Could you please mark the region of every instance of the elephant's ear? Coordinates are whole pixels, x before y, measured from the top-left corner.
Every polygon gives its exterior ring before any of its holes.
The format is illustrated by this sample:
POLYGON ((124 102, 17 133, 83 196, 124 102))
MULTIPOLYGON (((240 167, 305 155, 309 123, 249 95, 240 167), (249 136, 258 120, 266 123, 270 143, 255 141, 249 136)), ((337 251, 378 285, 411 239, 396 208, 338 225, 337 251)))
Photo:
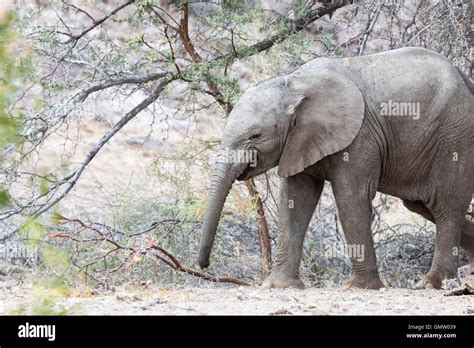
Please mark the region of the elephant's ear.
POLYGON ((294 118, 291 123, 293 127, 288 134, 283 152, 279 163, 278 174, 282 177, 287 177, 302 172, 305 168, 314 164, 323 158, 342 150, 351 144, 361 128, 364 115, 364 100, 362 94, 355 84, 347 78, 335 72, 327 70, 316 70, 309 73, 296 72, 288 76, 288 86, 291 94, 295 96, 293 105, 288 107, 288 113, 295 112, 290 117, 294 118))

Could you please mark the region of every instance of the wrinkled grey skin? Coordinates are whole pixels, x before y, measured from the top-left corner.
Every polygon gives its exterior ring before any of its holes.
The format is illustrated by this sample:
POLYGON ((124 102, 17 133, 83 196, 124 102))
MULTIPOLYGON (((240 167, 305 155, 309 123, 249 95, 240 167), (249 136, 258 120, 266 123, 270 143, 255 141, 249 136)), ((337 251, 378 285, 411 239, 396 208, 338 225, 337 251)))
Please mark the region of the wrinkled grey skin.
POLYGON ((437 228, 434 257, 430 271, 417 283, 417 288, 440 288, 443 279, 456 274, 459 244, 464 249, 474 270, 474 223, 464 218, 474 191, 474 89, 470 81, 464 76, 444 57, 428 50, 417 48, 405 48, 382 53, 352 58, 318 58, 307 63, 291 74, 267 80, 247 90, 242 96, 231 113, 222 138, 222 149, 257 149, 259 162, 254 169, 246 164, 217 163, 213 174, 203 227, 199 264, 203 269, 209 266, 209 258, 222 208, 232 183, 236 180, 246 180, 277 166, 281 177, 280 210, 281 222, 272 274, 264 281, 264 287, 304 287, 299 272, 304 236, 326 180, 331 182, 347 244, 364 246, 364 259, 351 258, 353 275, 348 286, 371 289, 377 289, 383 286, 378 273, 371 229, 371 202, 377 191, 401 198, 408 209, 435 223, 437 228), (381 104, 389 103, 419 103, 419 117, 382 115, 381 104))

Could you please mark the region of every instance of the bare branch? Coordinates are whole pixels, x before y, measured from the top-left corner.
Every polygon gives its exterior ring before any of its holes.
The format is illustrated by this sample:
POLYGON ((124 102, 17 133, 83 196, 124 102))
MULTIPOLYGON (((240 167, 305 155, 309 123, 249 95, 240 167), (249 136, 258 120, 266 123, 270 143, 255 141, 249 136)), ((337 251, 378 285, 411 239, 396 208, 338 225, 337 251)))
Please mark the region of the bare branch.
POLYGON ((368 24, 363 37, 362 42, 359 48, 358 55, 359 56, 363 54, 367 41, 370 36, 375 25, 378 19, 380 13, 384 5, 383 1, 380 6, 375 10, 375 13, 373 17, 368 19, 368 24))
POLYGON ((265 277, 270 274, 272 262, 271 257, 271 248, 270 237, 267 220, 265 214, 265 210, 259 193, 256 187, 254 180, 250 179, 245 182, 250 195, 255 201, 258 217, 258 225, 260 244, 261 265, 262 275, 265 277))
MULTIPOLYGON (((182 6, 182 10, 183 14, 180 22, 179 31, 180 38, 184 46, 186 51, 193 60, 193 61, 197 63, 202 61, 202 58, 195 49, 193 45, 189 36, 188 27, 188 21, 189 13, 188 4, 185 2, 182 6)), ((219 103, 226 113, 227 115, 231 112, 231 107, 229 103, 225 101, 223 96, 216 85, 209 79, 207 79, 207 83, 209 87, 210 91, 218 103, 219 103)))
MULTIPOLYGON (((88 165, 107 142, 132 119, 139 113, 155 101, 166 86, 171 82, 177 79, 177 75, 173 75, 155 85, 149 96, 128 113, 118 122, 99 140, 79 166, 61 180, 51 187, 50 191, 56 190, 65 184, 64 190, 58 195, 53 200, 50 196, 50 201, 42 205, 32 215, 37 217, 45 212, 55 205, 69 193, 76 184, 85 169, 88 165)), ((25 205, 30 206, 36 201, 44 195, 44 194, 25 205)))
MULTIPOLYGON (((73 233, 62 233, 50 234, 48 238, 60 238, 70 240, 76 243, 103 242, 107 242, 115 247, 112 251, 108 251, 102 258, 105 258, 113 252, 121 250, 131 251, 126 260, 123 261, 119 267, 123 266, 132 255, 146 255, 151 252, 151 256, 167 265, 176 271, 184 273, 209 281, 219 283, 230 283, 243 286, 252 286, 247 282, 233 277, 223 276, 216 276, 194 270, 182 265, 174 255, 158 244, 156 240, 148 237, 148 246, 146 249, 127 246, 122 245, 118 242, 105 234, 93 223, 86 223, 79 219, 70 219, 63 216, 58 216, 57 222, 63 224, 78 224, 84 230, 90 231, 94 232, 97 236, 92 238, 83 238, 73 233), (157 251, 159 254, 152 252, 150 251, 157 251)), ((112 234, 117 233, 113 228, 105 226, 112 234)), ((89 263, 86 267, 91 266, 89 263)))
POLYGON ((183 12, 179 28, 179 34, 182 42, 187 52, 196 63, 202 60, 201 56, 197 52, 192 44, 189 36, 188 27, 189 11, 187 2, 182 5, 182 12, 183 12))
MULTIPOLYGON (((68 3, 64 0, 61 2, 67 6, 71 7, 77 11, 82 13, 86 15, 93 23, 97 23, 96 22, 95 18, 94 18, 86 11, 72 4, 68 3)), ((62 20, 61 17, 60 20, 62 20)))
POLYGON ((181 264, 173 255, 168 252, 163 248, 156 244, 152 244, 152 248, 161 252, 172 261, 173 266, 169 265, 175 270, 189 274, 199 278, 213 282, 222 283, 231 283, 244 286, 250 286, 251 284, 242 280, 236 278, 230 277, 223 277, 215 276, 200 272, 186 267, 181 264))
POLYGON ((131 76, 111 81, 98 85, 89 88, 75 96, 79 102, 82 102, 92 93, 109 88, 125 84, 142 84, 153 81, 158 80, 165 77, 170 73, 164 72, 162 73, 153 73, 148 75, 142 76, 131 76))
MULTIPOLYGON (((102 24, 111 17, 123 9, 127 7, 135 2, 135 0, 128 0, 128 1, 112 10, 109 14, 105 16, 98 20, 94 20, 94 24, 89 27, 85 29, 80 33, 78 34, 73 36, 65 42, 65 44, 74 43, 76 42, 85 35, 96 28, 102 24)), ((78 10, 80 9, 75 8, 78 10)))

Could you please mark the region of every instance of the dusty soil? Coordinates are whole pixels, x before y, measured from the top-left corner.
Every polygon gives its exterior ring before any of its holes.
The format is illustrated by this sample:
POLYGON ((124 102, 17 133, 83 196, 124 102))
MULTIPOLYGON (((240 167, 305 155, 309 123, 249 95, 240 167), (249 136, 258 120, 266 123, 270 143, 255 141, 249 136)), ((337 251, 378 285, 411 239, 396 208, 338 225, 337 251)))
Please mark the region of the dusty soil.
MULTIPOLYGON (((54 302, 57 311, 66 310, 71 314, 112 315, 474 315, 474 296, 445 296, 445 291, 431 290, 417 291, 409 289, 384 289, 376 291, 335 288, 331 289, 312 288, 304 290, 289 289, 281 290, 266 290, 256 287, 183 288, 175 290, 154 289, 147 287, 124 287, 108 293, 95 295, 75 293, 54 302)), ((3 288, 0 292, 0 314, 12 314, 22 305, 28 304, 25 314, 34 313, 34 304, 37 298, 24 288, 12 287, 3 288)))

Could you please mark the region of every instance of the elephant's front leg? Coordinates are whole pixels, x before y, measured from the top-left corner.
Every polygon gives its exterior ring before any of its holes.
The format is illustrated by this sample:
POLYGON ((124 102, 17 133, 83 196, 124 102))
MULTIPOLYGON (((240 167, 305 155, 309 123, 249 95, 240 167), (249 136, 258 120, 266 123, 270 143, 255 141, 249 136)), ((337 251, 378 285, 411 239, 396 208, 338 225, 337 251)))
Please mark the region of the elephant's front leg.
POLYGON ((304 285, 299 276, 299 267, 301 262, 303 242, 310 221, 320 197, 324 186, 324 181, 315 178, 305 174, 301 173, 296 175, 282 180, 280 188, 280 221, 279 234, 277 240, 277 244, 276 255, 271 275, 263 282, 263 287, 268 288, 286 288, 290 287, 299 288, 304 288, 304 285))

